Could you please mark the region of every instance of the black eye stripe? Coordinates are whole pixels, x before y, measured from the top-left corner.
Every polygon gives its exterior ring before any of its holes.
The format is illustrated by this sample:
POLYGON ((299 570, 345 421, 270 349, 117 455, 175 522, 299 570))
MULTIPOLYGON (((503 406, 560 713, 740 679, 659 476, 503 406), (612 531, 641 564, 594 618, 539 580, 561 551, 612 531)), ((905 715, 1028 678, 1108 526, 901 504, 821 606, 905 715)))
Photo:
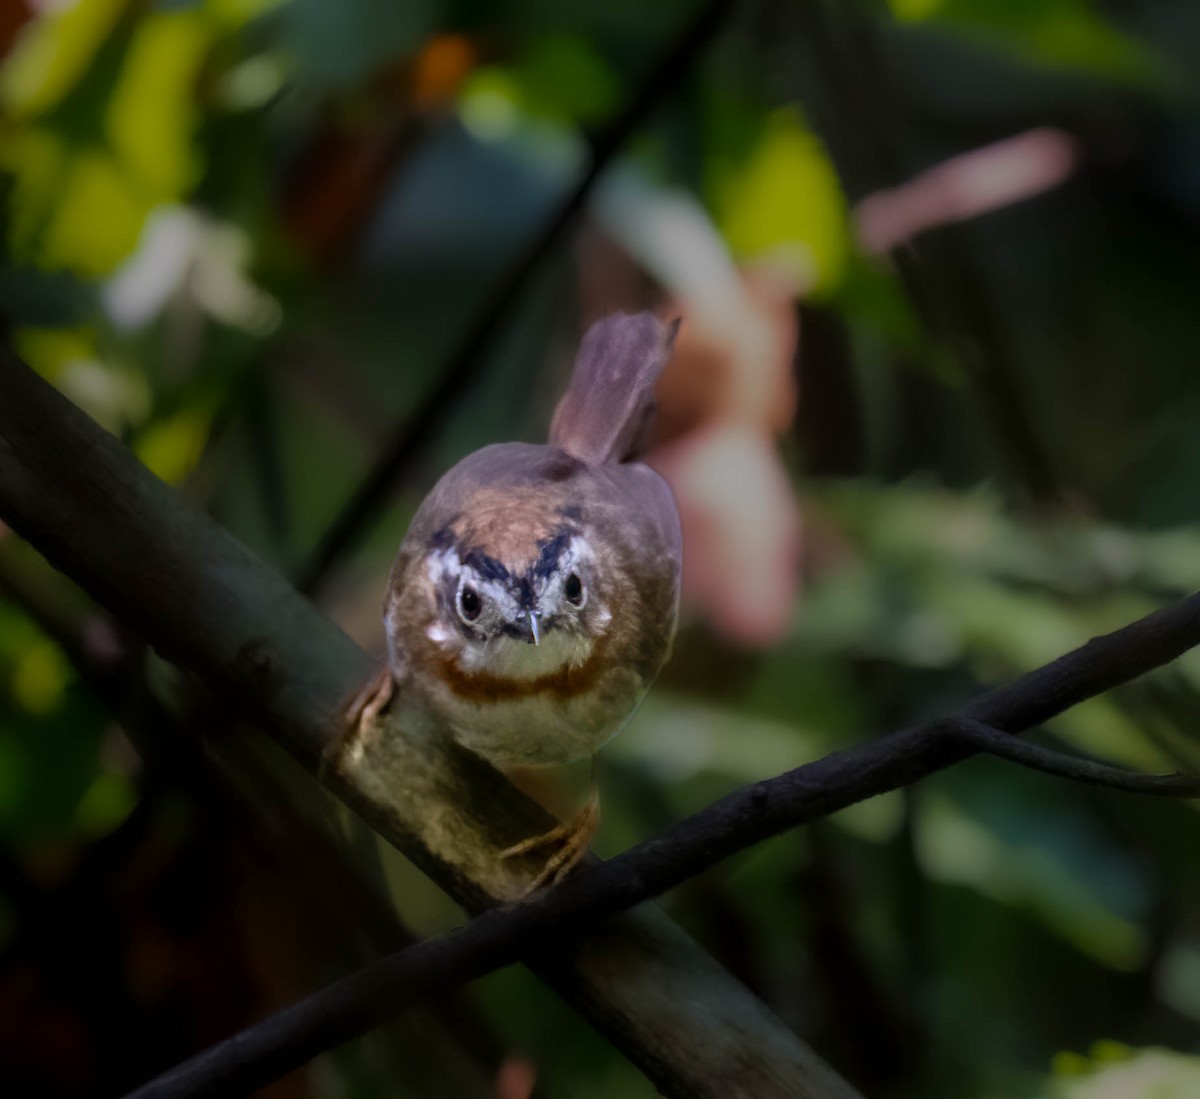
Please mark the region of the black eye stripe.
POLYGON ((534 577, 541 579, 549 577, 558 568, 559 559, 569 546, 571 539, 574 535, 574 531, 567 530, 550 539, 539 544, 539 557, 531 571, 534 577))
POLYGON ((463 566, 472 569, 480 579, 488 581, 505 581, 509 576, 509 572, 503 563, 495 558, 474 549, 465 555, 462 560, 463 566))

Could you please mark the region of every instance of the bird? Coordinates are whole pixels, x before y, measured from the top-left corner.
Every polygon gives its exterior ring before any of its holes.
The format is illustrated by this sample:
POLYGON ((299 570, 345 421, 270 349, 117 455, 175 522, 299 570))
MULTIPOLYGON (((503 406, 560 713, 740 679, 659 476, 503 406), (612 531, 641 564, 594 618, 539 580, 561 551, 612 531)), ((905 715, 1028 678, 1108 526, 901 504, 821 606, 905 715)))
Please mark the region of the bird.
POLYGON ((647 312, 607 316, 584 334, 567 389, 553 412, 547 444, 512 442, 489 445, 465 457, 441 477, 421 504, 400 544, 385 590, 383 615, 387 644, 387 665, 354 705, 353 725, 371 724, 397 690, 430 713, 457 743, 500 768, 558 766, 591 757, 591 781, 587 804, 566 823, 501 851, 501 859, 545 849, 550 853, 526 892, 562 881, 585 855, 600 818, 595 753, 624 727, 671 653, 678 617, 682 551, 680 522, 672 492, 660 476, 637 458, 653 417, 655 382, 669 359, 680 320, 667 323, 647 312))

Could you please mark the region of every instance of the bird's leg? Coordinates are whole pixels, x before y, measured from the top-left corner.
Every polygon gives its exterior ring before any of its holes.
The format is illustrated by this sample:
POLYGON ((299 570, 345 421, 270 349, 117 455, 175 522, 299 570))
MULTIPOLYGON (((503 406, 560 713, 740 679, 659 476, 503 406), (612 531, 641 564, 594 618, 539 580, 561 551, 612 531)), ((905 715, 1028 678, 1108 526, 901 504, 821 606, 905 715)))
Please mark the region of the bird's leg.
POLYGON ((385 663, 377 673, 367 680, 346 705, 344 711, 344 723, 323 751, 319 765, 318 776, 322 780, 329 770, 337 767, 345 756, 359 747, 362 735, 389 703, 394 695, 395 683, 390 666, 385 663))
POLYGON ((599 798, 595 755, 592 755, 588 801, 582 809, 568 820, 545 833, 524 840, 500 852, 501 859, 513 858, 546 847, 558 847, 526 889, 524 895, 528 896, 546 884, 558 884, 580 863, 587 853, 590 842, 599 825, 599 798))

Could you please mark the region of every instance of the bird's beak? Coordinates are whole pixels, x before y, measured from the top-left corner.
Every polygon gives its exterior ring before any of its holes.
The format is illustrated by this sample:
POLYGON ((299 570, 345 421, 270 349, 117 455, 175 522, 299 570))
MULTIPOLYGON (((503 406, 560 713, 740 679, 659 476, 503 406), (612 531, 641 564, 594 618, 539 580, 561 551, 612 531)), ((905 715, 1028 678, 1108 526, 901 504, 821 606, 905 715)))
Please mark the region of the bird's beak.
POLYGON ((527 604, 524 609, 519 609, 507 627, 510 636, 515 636, 537 647, 540 643, 540 631, 537 611, 529 609, 527 604))

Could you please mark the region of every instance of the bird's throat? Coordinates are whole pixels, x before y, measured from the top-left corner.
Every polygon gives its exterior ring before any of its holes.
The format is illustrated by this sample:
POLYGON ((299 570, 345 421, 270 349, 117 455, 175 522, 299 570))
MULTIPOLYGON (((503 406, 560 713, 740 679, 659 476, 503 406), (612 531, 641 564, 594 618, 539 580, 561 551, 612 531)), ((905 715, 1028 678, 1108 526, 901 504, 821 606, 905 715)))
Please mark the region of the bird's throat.
POLYGON ((490 676, 522 682, 529 682, 581 667, 586 664, 595 645, 590 639, 552 629, 541 636, 538 646, 521 639, 501 635, 483 643, 467 643, 457 650, 455 660, 462 673, 471 676, 490 676))

